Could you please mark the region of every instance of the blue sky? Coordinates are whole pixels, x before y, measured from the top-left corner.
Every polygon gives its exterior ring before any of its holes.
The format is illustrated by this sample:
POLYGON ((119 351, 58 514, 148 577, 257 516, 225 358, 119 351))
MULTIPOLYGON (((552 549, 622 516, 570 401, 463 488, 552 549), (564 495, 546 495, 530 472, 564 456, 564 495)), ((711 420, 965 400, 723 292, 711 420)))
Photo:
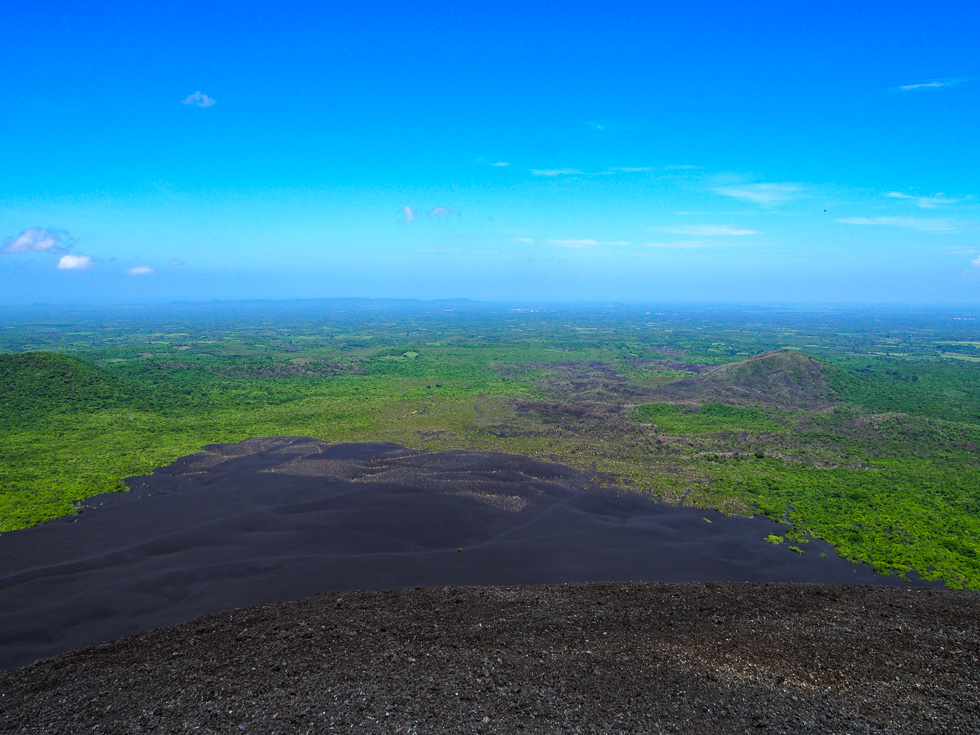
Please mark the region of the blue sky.
POLYGON ((968 2, 813 3, 496 3, 474 9, 458 3, 179 3, 41 3, 5 9, 4 69, 0 81, 0 303, 168 301, 178 299, 295 298, 347 296, 577 301, 980 304, 980 13, 968 2))

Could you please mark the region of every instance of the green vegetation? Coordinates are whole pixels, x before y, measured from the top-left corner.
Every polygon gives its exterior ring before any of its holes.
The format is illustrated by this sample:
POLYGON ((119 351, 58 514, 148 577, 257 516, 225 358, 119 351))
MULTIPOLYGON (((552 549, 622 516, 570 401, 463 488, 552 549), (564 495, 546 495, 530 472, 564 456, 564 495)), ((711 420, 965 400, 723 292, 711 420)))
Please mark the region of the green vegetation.
POLYGON ((890 573, 942 579, 952 586, 980 589, 980 365, 945 354, 977 355, 977 322, 952 314, 744 312, 627 309, 511 310, 461 302, 414 303, 337 301, 80 312, 9 311, 0 317, 0 532, 73 512, 78 500, 122 488, 122 478, 146 473, 202 446, 269 434, 302 434, 335 441, 388 440, 423 449, 469 448, 524 453, 567 463, 614 483, 667 502, 788 520, 787 532, 764 539, 801 554, 810 536, 830 541, 842 555, 890 573))
POLYGON ((641 406, 635 414, 637 420, 651 423, 664 432, 675 434, 691 434, 700 435, 721 432, 771 431, 785 430, 783 425, 769 418, 763 410, 755 407, 733 406, 715 403, 697 404, 681 404, 658 403, 641 406))

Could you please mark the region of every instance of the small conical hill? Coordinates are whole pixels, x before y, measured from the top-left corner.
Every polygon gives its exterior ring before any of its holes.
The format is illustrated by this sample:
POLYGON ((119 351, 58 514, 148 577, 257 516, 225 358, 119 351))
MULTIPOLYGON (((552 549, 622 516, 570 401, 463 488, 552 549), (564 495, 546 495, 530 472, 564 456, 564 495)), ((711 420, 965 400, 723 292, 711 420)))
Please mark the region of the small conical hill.
POLYGON ((720 366, 698 376, 684 379, 661 386, 653 393, 658 399, 667 401, 684 400, 742 405, 767 405, 780 408, 798 408, 815 409, 826 408, 842 402, 842 398, 835 388, 843 371, 831 364, 800 352, 784 349, 763 354, 741 361, 720 366))

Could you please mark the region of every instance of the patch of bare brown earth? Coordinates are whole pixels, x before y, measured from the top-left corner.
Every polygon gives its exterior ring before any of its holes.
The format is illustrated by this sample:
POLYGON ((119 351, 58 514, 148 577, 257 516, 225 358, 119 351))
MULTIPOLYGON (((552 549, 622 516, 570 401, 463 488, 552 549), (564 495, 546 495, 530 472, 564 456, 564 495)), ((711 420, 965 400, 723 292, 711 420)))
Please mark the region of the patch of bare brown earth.
POLYGON ((331 594, 300 601, 239 609, 132 636, 0 674, 0 731, 14 733, 311 733, 348 731, 388 733, 734 733, 753 732, 883 733, 978 732, 980 676, 980 599, 976 594, 920 588, 719 583, 582 585, 446 588, 331 594))

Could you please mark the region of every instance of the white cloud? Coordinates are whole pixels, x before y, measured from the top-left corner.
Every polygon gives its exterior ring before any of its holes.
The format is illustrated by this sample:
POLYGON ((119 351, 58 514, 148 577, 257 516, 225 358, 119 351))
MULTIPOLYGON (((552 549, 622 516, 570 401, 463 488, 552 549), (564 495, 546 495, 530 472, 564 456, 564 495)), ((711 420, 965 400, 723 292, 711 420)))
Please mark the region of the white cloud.
POLYGON ((598 241, 594 239, 550 239, 548 243, 567 247, 580 248, 584 247, 603 246, 624 246, 630 244, 626 241, 598 241))
POLYGON ((760 183, 738 186, 730 186, 714 188, 715 193, 764 206, 770 206, 794 199, 802 193, 802 187, 796 184, 786 183, 760 183))
POLYGON ((63 270, 81 270, 90 268, 92 264, 92 256, 71 254, 67 254, 60 257, 57 268, 63 270))
POLYGON ((572 168, 565 168, 561 169, 530 169, 531 173, 536 176, 555 177, 565 175, 583 175, 584 172, 578 169, 572 168))
POLYGON ((514 237, 515 241, 527 244, 534 244, 535 240, 529 237, 514 237))
POLYGON ((927 90, 955 86, 968 80, 961 78, 954 78, 952 79, 939 79, 899 86, 896 90, 903 92, 927 90))
POLYGON ((210 107, 216 104, 216 100, 202 93, 198 90, 180 102, 185 105, 194 105, 205 108, 210 107))
POLYGON ((23 231, 15 237, 7 240, 3 248, 0 248, 0 253, 11 253, 46 252, 56 256, 67 253, 72 243, 66 233, 39 227, 33 227, 23 231))
POLYGON ((173 259, 168 263, 172 267, 180 267, 184 266, 184 261, 177 259, 173 259))
POLYGON ((942 193, 938 193, 932 196, 919 196, 907 194, 899 192, 887 192, 884 196, 897 199, 913 200, 918 207, 928 209, 937 209, 949 205, 958 204, 965 200, 961 198, 951 198, 942 193))
POLYGON ((453 210, 443 206, 439 206, 430 211, 429 216, 430 218, 439 219, 444 219, 453 215, 453 210))
POLYGON ((624 173, 638 173, 649 172, 653 170, 652 167, 646 166, 641 167, 609 167, 607 170, 611 172, 624 173))
POLYGON ((0 253, 27 253, 40 252, 49 254, 59 258, 57 268, 63 270, 76 270, 87 269, 93 265, 92 256, 75 254, 68 252, 74 243, 72 239, 68 233, 39 227, 34 227, 23 231, 15 237, 6 240, 0 253))
POLYGON ((505 161, 499 161, 495 162, 488 164, 493 167, 507 167, 511 165, 509 162, 505 161))
POLYGON ((915 229, 920 231, 941 233, 946 232, 954 232, 960 229, 955 221, 944 218, 931 218, 927 219, 907 217, 900 217, 881 216, 877 217, 853 217, 836 220, 842 223, 860 225, 873 225, 897 227, 909 229, 915 229))
POLYGON ((667 232, 674 234, 695 236, 702 237, 735 236, 755 235, 760 233, 753 230, 745 229, 730 225, 684 225, 662 228, 667 232))
POLYGON ((154 269, 148 266, 138 266, 131 268, 127 271, 129 275, 147 275, 153 273, 154 269))

